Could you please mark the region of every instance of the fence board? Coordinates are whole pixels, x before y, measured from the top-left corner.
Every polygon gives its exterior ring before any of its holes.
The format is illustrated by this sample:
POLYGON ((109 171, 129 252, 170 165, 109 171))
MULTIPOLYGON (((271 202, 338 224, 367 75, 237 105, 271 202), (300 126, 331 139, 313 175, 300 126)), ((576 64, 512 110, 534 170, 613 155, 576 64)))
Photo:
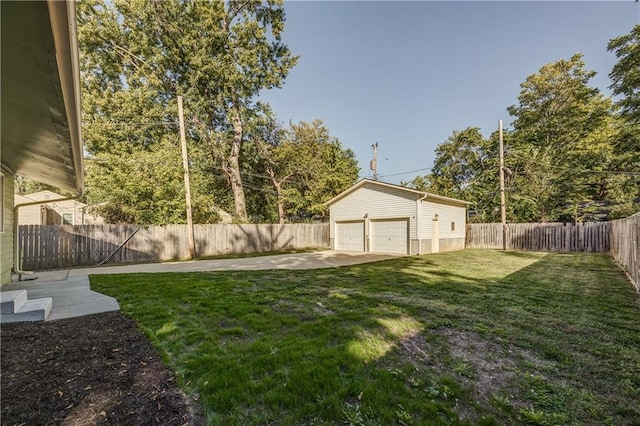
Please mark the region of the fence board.
MULTIPOLYGON (((514 250, 560 252, 588 252, 609 253, 624 268, 637 291, 640 291, 640 212, 628 218, 607 222, 581 223, 574 224, 552 223, 517 224, 507 224, 507 249, 514 250)), ((497 222, 487 224, 467 224, 466 247, 476 249, 502 249, 502 225, 497 222)))
MULTIPOLYGON (((123 263, 185 259, 189 257, 187 230, 187 225, 144 226, 132 225, 20 225, 18 234, 23 270, 39 270, 96 265, 110 255, 132 234, 137 230, 136 234, 118 251, 108 263, 123 263)), ((194 225, 194 230, 197 255, 201 257, 214 255, 312 247, 329 248, 329 224, 230 224, 194 225)))
MULTIPOLYGON (((547 223, 508 224, 506 233, 507 249, 514 250, 559 252, 609 252, 610 242, 611 222, 597 222, 593 223, 579 223, 575 224, 547 223)), ((466 248, 492 249, 502 249, 502 225, 498 223, 491 223, 487 224, 467 224, 466 248)))
POLYGON ((612 256, 626 271, 630 279, 637 291, 640 291, 640 213, 638 213, 628 218, 617 220, 611 222, 612 227, 611 232, 611 248, 610 252, 612 256))

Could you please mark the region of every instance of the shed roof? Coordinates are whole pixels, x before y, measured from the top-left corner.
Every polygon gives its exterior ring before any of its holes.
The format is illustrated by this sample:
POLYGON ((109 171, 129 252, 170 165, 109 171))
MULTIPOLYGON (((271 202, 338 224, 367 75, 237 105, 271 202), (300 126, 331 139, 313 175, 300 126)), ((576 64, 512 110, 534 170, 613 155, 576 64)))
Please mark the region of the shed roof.
POLYGON ((349 188, 323 204, 326 206, 333 204, 366 184, 371 184, 383 187, 391 188, 404 191, 415 194, 420 197, 423 197, 427 200, 455 204, 465 207, 470 204, 470 202, 453 198, 442 196, 397 185, 364 178, 349 188))

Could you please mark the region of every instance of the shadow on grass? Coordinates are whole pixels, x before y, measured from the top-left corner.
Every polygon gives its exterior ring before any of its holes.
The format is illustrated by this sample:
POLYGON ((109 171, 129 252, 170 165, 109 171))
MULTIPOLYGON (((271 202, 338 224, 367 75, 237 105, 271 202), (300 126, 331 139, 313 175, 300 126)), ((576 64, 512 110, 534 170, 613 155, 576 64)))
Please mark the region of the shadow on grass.
POLYGON ((550 254, 479 251, 470 251, 397 259, 374 264, 321 270, 91 276, 92 287, 117 298, 126 314, 133 317, 159 349, 187 392, 198 395, 211 424, 319 423, 377 424, 513 422, 554 423, 597 422, 632 423, 640 414, 634 406, 640 387, 640 379, 633 373, 640 364, 640 330, 638 298, 607 256, 580 253, 569 257, 550 254))

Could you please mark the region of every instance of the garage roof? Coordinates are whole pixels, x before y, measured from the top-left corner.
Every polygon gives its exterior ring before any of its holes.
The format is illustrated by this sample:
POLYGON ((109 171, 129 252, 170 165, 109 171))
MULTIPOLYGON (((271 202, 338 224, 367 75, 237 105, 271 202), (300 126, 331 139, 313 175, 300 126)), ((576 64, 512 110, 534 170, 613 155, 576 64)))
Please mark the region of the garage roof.
POLYGON ((434 194, 388 183, 367 179, 362 179, 354 185, 335 197, 323 204, 329 206, 339 200, 366 184, 371 184, 400 190, 415 194, 420 198, 425 197, 426 200, 430 200, 465 206, 471 204, 470 202, 434 194))
POLYGON ((31 1, 1 2, 1 91, 1 158, 2 164, 12 172, 38 181, 81 193, 83 188, 83 175, 78 54, 76 32, 75 5, 73 1, 31 1))

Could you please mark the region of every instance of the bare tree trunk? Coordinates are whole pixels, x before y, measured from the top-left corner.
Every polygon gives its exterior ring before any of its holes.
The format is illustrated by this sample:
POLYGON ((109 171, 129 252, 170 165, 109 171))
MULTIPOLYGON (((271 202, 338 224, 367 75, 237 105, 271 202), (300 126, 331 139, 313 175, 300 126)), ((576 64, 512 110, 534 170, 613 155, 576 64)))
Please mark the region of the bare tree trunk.
POLYGON ((271 168, 267 168, 267 172, 271 178, 271 180, 276 190, 277 198, 277 208, 279 220, 279 224, 285 224, 285 214, 286 216, 285 210, 284 199, 282 195, 282 185, 291 175, 287 176, 279 182, 275 177, 275 173, 271 168))
POLYGON ((276 188, 278 197, 277 202, 277 207, 279 219, 279 224, 284 224, 285 222, 285 213, 284 200, 281 194, 281 185, 277 185, 276 188))
MULTIPOLYGON (((234 215, 235 219, 240 222, 247 222, 246 199, 240 171, 240 157, 242 148, 244 131, 241 113, 240 103, 238 102, 236 90, 232 83, 228 87, 232 103, 232 111, 228 111, 232 116, 232 121, 234 129, 234 133, 230 155, 224 162, 223 166, 223 170, 228 177, 234 199, 234 204, 235 208, 234 215)), ((249 2, 238 5, 237 9, 232 10, 223 20, 223 31, 228 40, 229 34, 229 27, 230 23, 234 18, 249 2)))
POLYGON ((234 198, 235 209, 234 214, 236 220, 243 222, 247 222, 246 200, 240 170, 240 164, 239 160, 242 146, 243 130, 243 124, 237 109, 233 116, 234 134, 231 151, 226 164, 225 171, 229 180, 234 198))

